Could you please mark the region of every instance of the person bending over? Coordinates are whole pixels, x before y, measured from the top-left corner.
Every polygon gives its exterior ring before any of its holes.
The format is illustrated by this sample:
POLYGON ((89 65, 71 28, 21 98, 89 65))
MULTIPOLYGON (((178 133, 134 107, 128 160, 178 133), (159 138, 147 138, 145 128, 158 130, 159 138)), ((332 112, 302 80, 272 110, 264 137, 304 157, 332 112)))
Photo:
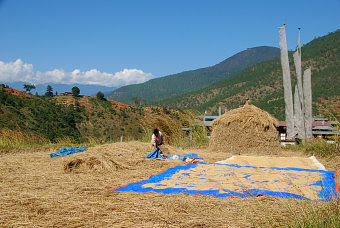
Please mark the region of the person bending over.
POLYGON ((151 140, 151 142, 153 149, 158 149, 162 155, 168 157, 168 154, 166 149, 164 145, 164 135, 156 128, 155 130, 154 128, 153 134, 151 140))

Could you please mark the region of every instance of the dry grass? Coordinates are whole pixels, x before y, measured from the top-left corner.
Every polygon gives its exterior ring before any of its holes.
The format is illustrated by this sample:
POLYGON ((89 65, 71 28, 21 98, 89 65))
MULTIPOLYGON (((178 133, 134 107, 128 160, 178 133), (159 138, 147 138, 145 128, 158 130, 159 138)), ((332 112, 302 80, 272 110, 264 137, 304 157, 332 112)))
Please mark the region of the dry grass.
POLYGON ((178 117, 181 121, 176 120, 174 117, 170 117, 166 115, 162 114, 157 114, 153 113, 149 114, 144 118, 142 122, 143 130, 145 132, 144 137, 139 140, 145 142, 150 142, 151 137, 153 133, 153 129, 157 128, 165 135, 165 139, 166 143, 179 147, 206 147, 209 143, 209 139, 206 137, 207 133, 206 128, 201 122, 201 125, 198 124, 200 120, 199 121, 198 115, 190 111, 185 111, 182 113, 178 111, 178 117), (191 129, 192 139, 183 131, 180 129, 184 127, 191 129))
POLYGON ((36 135, 31 134, 19 131, 13 130, 7 128, 4 128, 0 129, 0 147, 4 147, 7 148, 16 146, 31 145, 37 144, 40 145, 46 144, 50 143, 50 141, 42 136, 36 135))
MULTIPOLYGON (((144 118, 143 122, 143 126, 147 126, 149 127, 147 133, 151 131, 153 133, 153 129, 157 128, 165 135, 165 139, 167 143, 172 144, 179 136, 180 138, 183 134, 179 121, 177 121, 173 118, 170 118, 169 116, 157 114, 149 114, 144 118)), ((149 139, 150 141, 151 139, 151 135, 149 139)))
POLYGON ((273 153, 273 151, 280 151, 280 147, 276 127, 278 121, 267 112, 260 109, 253 105, 246 103, 244 106, 230 111, 217 118, 212 124, 212 131, 209 148, 214 151, 218 150, 231 152, 235 154, 240 154, 252 150, 265 151, 269 154, 273 153))
MULTIPOLYGON (((50 158, 49 154, 57 150, 33 151, 22 153, 6 153, 0 154, 0 227, 166 227, 250 227, 254 225, 273 227, 285 226, 291 222, 293 217, 290 207, 299 212, 301 200, 284 199, 265 196, 254 198, 217 198, 209 196, 181 194, 177 195, 168 195, 153 193, 147 193, 111 192, 112 189, 126 184, 148 178, 149 174, 154 174, 183 163, 175 160, 160 161, 139 158, 151 152, 150 143, 132 142, 101 145, 89 148, 84 152, 70 155, 63 157, 50 158)), ((183 150, 168 146, 169 153, 184 155, 190 153, 196 153, 208 162, 214 162, 228 158, 232 154, 219 152, 213 153, 203 149, 183 150)), ((335 159, 326 161, 326 167, 332 169, 336 168, 340 159, 333 163, 335 159)), ((284 151, 277 156, 299 156, 301 152, 284 151)), ((307 201, 323 208, 327 203, 307 201)))
POLYGON ((222 125, 226 125, 227 127, 230 123, 235 122, 241 122, 240 128, 244 129, 244 128, 248 127, 251 122, 253 122, 263 129, 264 132, 267 128, 272 128, 276 129, 275 127, 278 123, 276 119, 267 112, 253 105, 252 106, 248 100, 245 105, 242 107, 235 109, 232 110, 219 117, 214 121, 213 126, 222 125))
POLYGON ((75 144, 76 144, 76 140, 72 137, 70 137, 66 136, 68 137, 59 138, 55 138, 54 140, 56 144, 60 144, 62 145, 62 144, 66 145, 71 146, 75 144))

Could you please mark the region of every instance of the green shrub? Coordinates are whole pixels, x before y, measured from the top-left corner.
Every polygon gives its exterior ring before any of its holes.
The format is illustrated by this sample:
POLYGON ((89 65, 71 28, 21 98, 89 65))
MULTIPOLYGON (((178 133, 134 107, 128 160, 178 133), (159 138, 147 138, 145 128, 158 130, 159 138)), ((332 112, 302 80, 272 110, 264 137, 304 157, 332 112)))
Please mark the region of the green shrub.
POLYGON ((298 145, 297 148, 302 150, 306 153, 312 155, 323 157, 339 156, 340 154, 339 142, 337 141, 333 144, 329 143, 325 140, 321 139, 316 139, 309 142, 302 144, 298 145))

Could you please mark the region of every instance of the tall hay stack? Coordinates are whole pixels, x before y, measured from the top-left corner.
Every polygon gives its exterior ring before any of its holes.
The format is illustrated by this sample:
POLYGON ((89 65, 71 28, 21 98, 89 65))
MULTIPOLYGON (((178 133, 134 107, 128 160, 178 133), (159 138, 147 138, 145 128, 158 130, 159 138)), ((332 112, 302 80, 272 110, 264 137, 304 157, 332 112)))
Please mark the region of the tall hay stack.
POLYGON ((221 151, 236 154, 258 152, 263 153, 261 152, 269 153, 280 150, 280 145, 278 139, 278 134, 276 128, 277 120, 268 113, 247 102, 244 106, 230 111, 215 119, 212 123, 212 132, 209 147, 211 151, 221 151))

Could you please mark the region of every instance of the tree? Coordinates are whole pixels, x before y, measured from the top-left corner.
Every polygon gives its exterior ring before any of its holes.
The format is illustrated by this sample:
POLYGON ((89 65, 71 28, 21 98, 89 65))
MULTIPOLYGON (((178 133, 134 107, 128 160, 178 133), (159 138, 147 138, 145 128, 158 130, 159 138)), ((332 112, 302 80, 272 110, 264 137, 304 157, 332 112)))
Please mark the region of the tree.
POLYGON ((47 85, 47 87, 45 95, 49 97, 53 97, 53 89, 51 85, 47 85))
POLYGON ((101 100, 105 100, 104 95, 104 93, 100 91, 96 94, 97 99, 101 100))
POLYGON ((75 86, 75 87, 72 88, 72 94, 75 98, 76 97, 80 94, 80 89, 79 88, 75 86))
POLYGON ((27 91, 25 92, 31 93, 29 92, 33 89, 36 89, 35 85, 31 84, 33 85, 25 84, 24 83, 24 89, 27 91))
POLYGON ((141 100, 139 97, 132 97, 131 99, 137 107, 138 105, 139 107, 141 100))

